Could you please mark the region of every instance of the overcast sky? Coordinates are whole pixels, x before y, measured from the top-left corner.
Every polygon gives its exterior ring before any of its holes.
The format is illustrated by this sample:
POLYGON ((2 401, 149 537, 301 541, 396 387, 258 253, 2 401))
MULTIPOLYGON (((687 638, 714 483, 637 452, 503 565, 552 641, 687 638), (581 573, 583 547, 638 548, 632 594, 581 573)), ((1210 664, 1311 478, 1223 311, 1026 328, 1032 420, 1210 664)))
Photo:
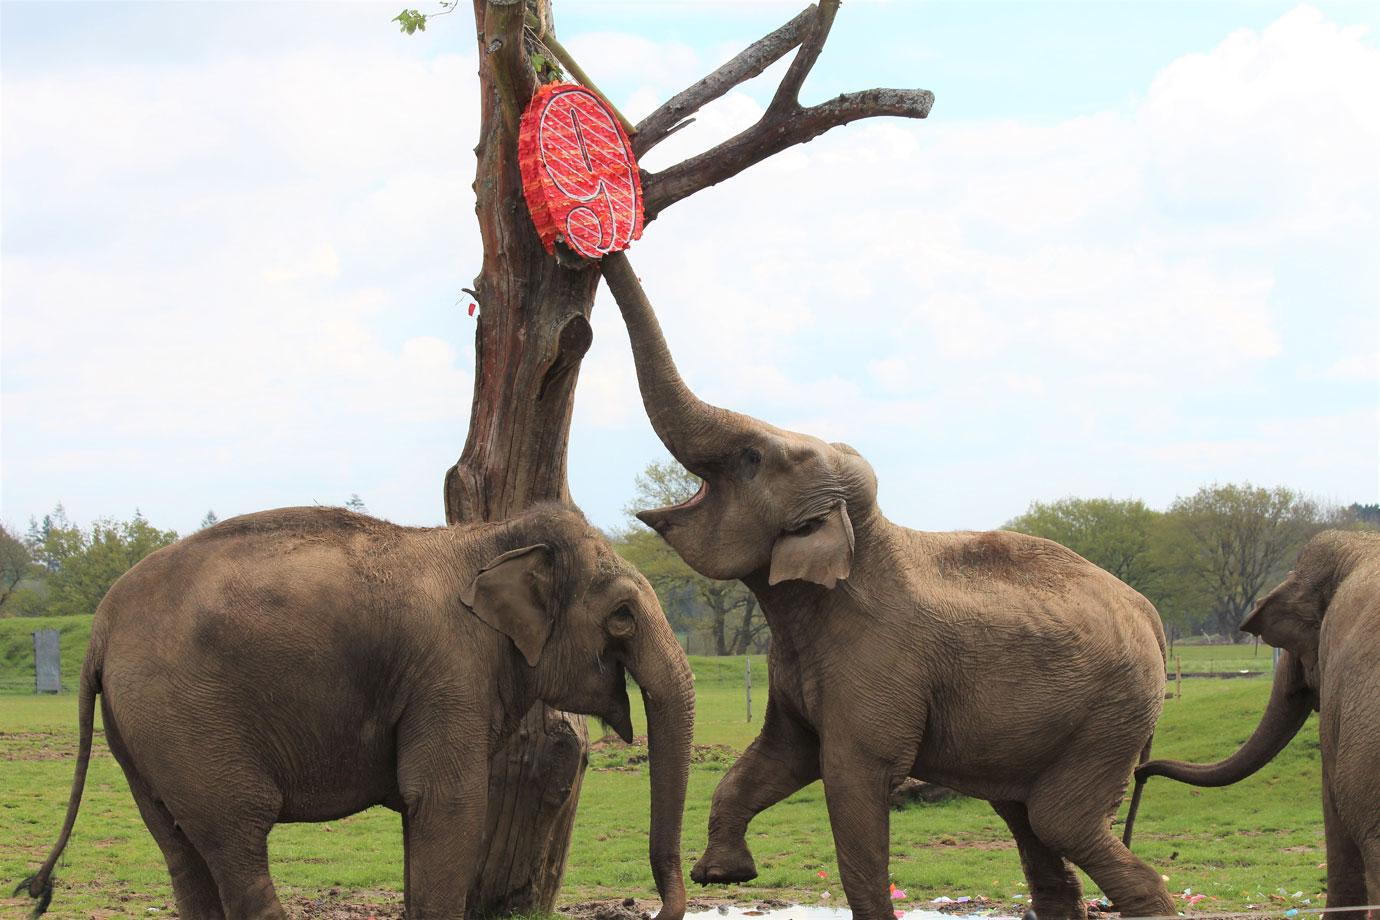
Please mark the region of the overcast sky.
MULTIPOLYGON (((871 85, 923 86, 937 95, 928 121, 875 120, 839 129, 669 209, 630 251, 690 383, 708 400, 857 447, 878 469, 882 507, 893 520, 923 529, 996 527, 1036 501, 1068 495, 1138 497, 1158 507, 1213 480, 1288 485, 1338 503, 1380 501, 1380 8, 1360 3, 846 3, 803 97, 807 103, 871 85)), ((16 4, 0 4, 0 361, 0 519, 21 530, 60 500, 75 521, 142 510, 155 524, 189 532, 210 508, 221 516, 289 504, 338 504, 358 492, 372 512, 405 523, 441 523, 441 478, 462 447, 471 395, 474 332, 465 295, 481 260, 471 187, 478 116, 473 24, 465 8, 406 38, 389 21, 401 4, 16 4)), ((557 25, 567 46, 633 120, 796 12, 803 3, 584 3, 556 0, 557 25)), ((665 455, 642 414, 624 329, 602 290, 577 395, 570 460, 573 496, 597 525, 620 525, 636 471, 665 455)), ((708 109, 644 161, 655 171, 754 121, 780 76, 780 66, 708 109)))

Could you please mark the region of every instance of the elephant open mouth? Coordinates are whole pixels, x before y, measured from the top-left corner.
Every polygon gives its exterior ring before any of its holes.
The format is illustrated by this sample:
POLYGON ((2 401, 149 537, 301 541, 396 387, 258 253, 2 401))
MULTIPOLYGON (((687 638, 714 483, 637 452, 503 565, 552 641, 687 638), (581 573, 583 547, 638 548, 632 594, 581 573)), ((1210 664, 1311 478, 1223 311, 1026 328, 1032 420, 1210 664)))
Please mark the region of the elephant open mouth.
POLYGON ((698 490, 688 500, 672 506, 665 510, 677 510, 689 508, 697 505, 701 503, 707 495, 708 491, 709 485, 707 480, 701 480, 698 490))
POLYGON ((682 513, 693 509, 703 504, 709 489, 708 481, 702 480, 699 489, 687 500, 677 504, 637 513, 637 517, 645 524, 664 537, 669 530, 685 520, 682 513))

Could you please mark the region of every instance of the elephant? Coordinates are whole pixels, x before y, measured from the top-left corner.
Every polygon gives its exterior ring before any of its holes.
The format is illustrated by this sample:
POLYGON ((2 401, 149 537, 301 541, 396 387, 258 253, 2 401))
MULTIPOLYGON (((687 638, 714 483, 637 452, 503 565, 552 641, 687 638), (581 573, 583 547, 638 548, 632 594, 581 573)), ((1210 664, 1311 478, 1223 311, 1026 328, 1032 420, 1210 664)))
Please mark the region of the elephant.
POLYGON ((1087 916, 1080 883, 1069 862, 1083 868, 1127 916, 1175 913, 1161 875, 1130 852, 1109 828, 1136 762, 1145 757, 1161 709, 1165 677, 1163 630, 1154 605, 1116 578, 1055 542, 1008 532, 924 533, 891 523, 878 508, 876 475, 858 451, 701 402, 681 379, 645 293, 626 258, 616 253, 603 259, 603 271, 628 327, 642 401, 656 433, 674 458, 703 481, 696 495, 681 504, 639 512, 638 517, 663 537, 691 568, 710 578, 741 580, 757 597, 771 630, 768 703, 761 732, 725 775, 713 795, 706 848, 691 873, 700 884, 749 880, 757 873, 744 833, 754 815, 821 778, 843 885, 855 918, 890 920, 893 910, 888 894, 889 791, 907 777, 928 780, 989 801, 1014 835, 1040 920, 1087 916))
POLYGON ((412 529, 333 507, 286 508, 228 519, 146 557, 115 583, 97 609, 79 685, 80 748, 68 810, 58 842, 38 872, 22 884, 42 912, 52 894, 51 872, 73 829, 90 756, 96 695, 110 749, 124 771, 141 816, 166 858, 180 916, 197 920, 279 920, 286 917, 269 874, 266 836, 277 822, 329 822, 380 804, 402 813, 407 917, 463 919, 485 824, 491 754, 537 700, 559 709, 598 716, 627 741, 633 736, 625 673, 637 680, 647 709, 651 782, 650 864, 666 920, 681 920, 686 906, 679 847, 694 713, 692 672, 650 586, 574 509, 545 504, 498 523, 412 529))
MULTIPOLYGON (((1137 781, 1160 775, 1196 786, 1223 786, 1243 780, 1262 768, 1295 737, 1312 711, 1318 711, 1322 770, 1328 908, 1380 904, 1380 533, 1325 531, 1306 543, 1285 581, 1260 600, 1239 626, 1281 650, 1266 711, 1251 736, 1234 754, 1216 764, 1201 765, 1165 760, 1150 761, 1137 769, 1137 781)), ((1365 911, 1340 911, 1338 917, 1361 920, 1365 911)))

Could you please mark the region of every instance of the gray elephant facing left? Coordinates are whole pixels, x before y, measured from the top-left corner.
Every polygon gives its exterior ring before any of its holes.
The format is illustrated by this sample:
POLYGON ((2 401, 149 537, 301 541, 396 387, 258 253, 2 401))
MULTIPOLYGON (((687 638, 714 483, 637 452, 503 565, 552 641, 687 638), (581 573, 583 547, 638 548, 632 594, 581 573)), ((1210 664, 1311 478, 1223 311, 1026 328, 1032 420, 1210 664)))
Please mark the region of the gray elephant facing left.
POLYGON ((650 858, 665 920, 680 920, 685 906, 679 847, 693 720, 693 683, 687 662, 646 579, 619 558, 577 511, 548 506, 499 523, 416 530, 329 507, 281 509, 230 519, 149 556, 118 581, 97 609, 79 691, 80 749, 67 817, 57 845, 36 875, 22 883, 43 911, 52 893, 51 872, 72 831, 90 758, 95 698, 99 693, 106 739, 126 775, 143 819, 166 857, 181 917, 285 919, 268 871, 267 836, 275 823, 331 821, 381 803, 403 814, 406 910, 409 918, 463 918, 480 848, 492 753, 537 699, 563 710, 598 715, 628 740, 632 732, 624 669, 640 684, 648 716, 652 792, 650 858))

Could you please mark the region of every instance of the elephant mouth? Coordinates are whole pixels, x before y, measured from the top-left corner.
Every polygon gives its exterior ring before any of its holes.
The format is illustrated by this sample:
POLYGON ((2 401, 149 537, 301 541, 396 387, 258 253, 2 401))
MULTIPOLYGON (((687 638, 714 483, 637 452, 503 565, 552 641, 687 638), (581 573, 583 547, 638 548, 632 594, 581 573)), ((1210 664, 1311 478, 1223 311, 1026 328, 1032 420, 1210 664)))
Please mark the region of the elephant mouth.
POLYGON ((702 502, 707 495, 709 486, 707 480, 701 480, 699 488, 690 498, 685 501, 675 505, 669 506, 663 510, 681 510, 696 506, 702 502))
POLYGON ((677 504, 637 513, 638 519, 664 537, 677 523, 682 522, 681 513, 695 508, 703 503, 708 493, 709 485, 707 480, 702 480, 699 489, 687 500, 677 504))

